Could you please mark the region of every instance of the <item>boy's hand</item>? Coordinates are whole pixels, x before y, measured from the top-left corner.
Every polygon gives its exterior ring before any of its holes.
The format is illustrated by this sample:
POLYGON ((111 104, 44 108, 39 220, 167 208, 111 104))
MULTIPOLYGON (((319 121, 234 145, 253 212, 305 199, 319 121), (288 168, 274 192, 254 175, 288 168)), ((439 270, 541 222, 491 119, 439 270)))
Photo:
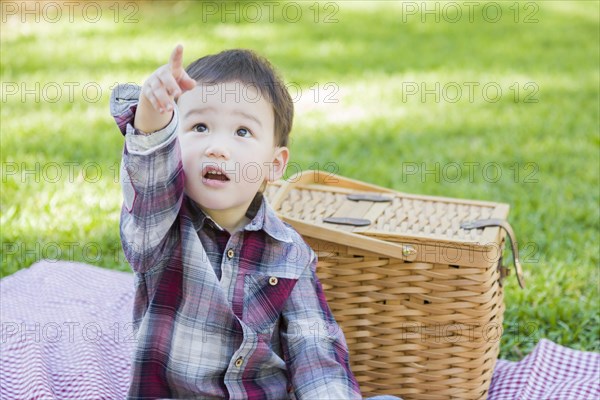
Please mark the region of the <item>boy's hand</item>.
POLYGON ((174 99, 178 98, 182 93, 195 87, 196 83, 185 71, 182 65, 182 61, 183 47, 179 44, 173 51, 169 59, 169 63, 160 67, 147 79, 142 88, 142 95, 146 97, 152 104, 155 110, 162 113, 165 111, 171 111, 173 108, 174 99))
POLYGON ((174 101, 186 91, 193 89, 197 84, 185 71, 182 64, 183 47, 179 44, 173 51, 169 59, 169 63, 158 68, 144 83, 141 90, 140 102, 136 111, 134 126, 141 131, 149 133, 162 129, 168 124, 172 117, 173 113, 174 101))

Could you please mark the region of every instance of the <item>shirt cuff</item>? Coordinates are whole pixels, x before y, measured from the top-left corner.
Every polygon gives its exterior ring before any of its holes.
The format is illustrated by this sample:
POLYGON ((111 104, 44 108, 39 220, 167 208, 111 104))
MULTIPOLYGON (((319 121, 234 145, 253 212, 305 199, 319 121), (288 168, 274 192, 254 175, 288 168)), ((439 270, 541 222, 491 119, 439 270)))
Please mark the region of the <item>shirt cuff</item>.
POLYGON ((177 136, 179 124, 179 119, 177 107, 175 105, 171 121, 162 129, 149 134, 143 133, 128 123, 126 127, 126 132, 125 139, 127 151, 132 154, 145 155, 150 154, 159 149, 164 147, 173 141, 177 136))
POLYGON ((132 122, 134 118, 141 91, 141 89, 138 85, 129 83, 127 84, 120 84, 112 90, 110 101, 110 111, 116 122, 120 131, 124 136, 126 133, 126 127, 127 123, 132 122))

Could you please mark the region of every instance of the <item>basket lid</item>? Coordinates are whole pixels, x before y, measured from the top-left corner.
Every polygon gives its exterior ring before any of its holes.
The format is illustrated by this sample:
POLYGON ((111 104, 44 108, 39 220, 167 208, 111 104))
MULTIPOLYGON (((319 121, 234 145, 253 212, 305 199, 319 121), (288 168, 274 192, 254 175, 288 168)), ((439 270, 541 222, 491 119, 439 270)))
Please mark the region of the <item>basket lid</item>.
POLYGON ((509 205, 501 203, 407 194, 325 172, 308 170, 286 180, 269 184, 265 194, 280 217, 292 225, 303 235, 342 244, 350 245, 390 256, 400 256, 407 260, 425 260, 425 248, 415 250, 415 246, 432 246, 446 250, 447 257, 440 259, 442 251, 428 250, 440 262, 461 265, 478 265, 496 262, 501 255, 501 246, 504 236, 498 227, 488 227, 477 229, 463 229, 460 224, 477 220, 494 218, 503 220, 508 216, 509 205), (478 253, 485 253, 482 261, 482 254, 451 255, 448 250, 467 250, 478 253))

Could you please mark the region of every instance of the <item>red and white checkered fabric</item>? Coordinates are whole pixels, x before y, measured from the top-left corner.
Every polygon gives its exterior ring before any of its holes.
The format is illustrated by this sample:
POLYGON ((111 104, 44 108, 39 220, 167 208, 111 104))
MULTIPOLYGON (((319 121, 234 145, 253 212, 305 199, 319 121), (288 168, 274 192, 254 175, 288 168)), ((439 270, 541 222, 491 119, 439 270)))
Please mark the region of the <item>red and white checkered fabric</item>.
POLYGON ((133 275, 81 264, 60 262, 39 262, 28 268, 0 280, 0 399, 124 399, 128 384, 130 358, 132 349, 131 326, 127 324, 131 321, 133 297, 133 275))
MULTIPOLYGON (((41 261, 0 281, 0 399, 123 399, 127 391, 129 376, 129 362, 133 344, 131 313, 134 293, 132 275, 78 263, 41 261)), ((520 362, 498 361, 491 385, 488 400, 518 399, 523 400, 589 400, 600 399, 600 354, 572 350, 542 339, 531 353, 520 362)))
POLYGON ((556 344, 543 338, 528 356, 518 362, 499 360, 495 369, 487 400, 523 400, 527 399, 536 400, 595 400, 600 399, 600 354, 596 353, 576 351, 556 344))

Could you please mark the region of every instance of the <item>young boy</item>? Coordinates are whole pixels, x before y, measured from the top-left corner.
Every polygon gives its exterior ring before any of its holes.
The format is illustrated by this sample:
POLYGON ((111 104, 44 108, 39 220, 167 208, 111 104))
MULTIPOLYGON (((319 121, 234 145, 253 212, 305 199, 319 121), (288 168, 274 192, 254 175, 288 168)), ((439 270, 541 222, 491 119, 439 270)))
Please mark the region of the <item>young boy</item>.
POLYGON ((110 109, 125 137, 121 175, 124 198, 120 225, 123 250, 137 277, 133 320, 137 339, 128 398, 277 399, 361 399, 359 387, 349 367, 347 346, 342 331, 334 320, 315 272, 317 259, 313 251, 291 227, 280 220, 261 193, 266 183, 281 178, 289 158, 287 144, 293 117, 293 103, 284 85, 268 62, 247 50, 231 50, 199 59, 183 69, 181 45, 173 51, 168 64, 157 69, 141 87, 119 86, 113 93, 110 109))

